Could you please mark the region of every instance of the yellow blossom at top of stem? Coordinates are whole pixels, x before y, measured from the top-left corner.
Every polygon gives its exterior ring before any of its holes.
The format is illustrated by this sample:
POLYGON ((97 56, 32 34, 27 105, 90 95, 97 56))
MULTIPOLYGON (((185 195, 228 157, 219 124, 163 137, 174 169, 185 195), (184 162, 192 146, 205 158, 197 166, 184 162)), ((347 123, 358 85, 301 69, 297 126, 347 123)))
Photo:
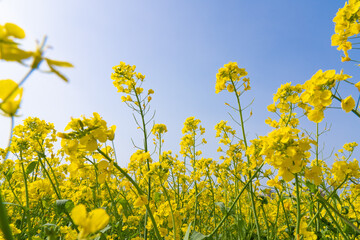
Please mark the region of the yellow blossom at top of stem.
POLYGON ((95 233, 100 230, 104 228, 108 223, 110 218, 109 216, 104 209, 99 208, 91 211, 90 213, 87 212, 86 207, 82 204, 75 206, 71 212, 72 220, 73 218, 74 223, 80 227, 80 232, 78 237, 80 240, 82 239, 86 239, 89 234, 95 233))
POLYGON ((195 133, 197 129, 201 129, 200 130, 202 134, 206 131, 205 130, 201 125, 200 127, 198 126, 201 121, 202 120, 196 119, 194 118, 196 117, 190 117, 185 120, 183 130, 182 128, 182 133, 184 134, 190 132, 191 132, 195 133))
MULTIPOLYGON (((138 82, 142 82, 145 78, 145 76, 140 73, 135 72, 136 67, 134 64, 133 66, 129 65, 124 62, 120 62, 120 64, 113 67, 114 73, 111 74, 111 78, 113 81, 114 86, 118 89, 118 92, 128 93, 135 92, 138 94, 142 93, 142 88, 135 88, 138 82)), ((152 92, 148 93, 151 94, 152 92)))
MULTIPOLYGON (((228 62, 230 63, 224 65, 224 67, 219 69, 218 73, 216 75, 216 79, 215 92, 218 93, 227 88, 228 92, 233 92, 238 90, 236 84, 236 83, 240 81, 241 78, 246 76, 248 74, 247 73, 244 68, 239 68, 237 63, 235 62, 228 62)), ((250 90, 249 79, 244 77, 243 82, 244 90, 250 90)))
POLYGON ((165 124, 156 124, 153 126, 152 133, 158 138, 159 138, 161 134, 165 133, 166 131, 167 133, 167 128, 165 124))

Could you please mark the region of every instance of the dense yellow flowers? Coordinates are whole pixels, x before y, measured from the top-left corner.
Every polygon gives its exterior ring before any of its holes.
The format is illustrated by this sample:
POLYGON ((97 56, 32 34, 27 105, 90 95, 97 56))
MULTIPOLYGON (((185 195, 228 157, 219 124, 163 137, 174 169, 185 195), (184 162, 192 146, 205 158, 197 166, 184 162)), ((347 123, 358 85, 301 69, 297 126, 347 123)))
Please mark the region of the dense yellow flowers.
POLYGON ((116 127, 107 128, 107 123, 102 119, 98 113, 93 113, 93 118, 87 118, 83 116, 82 119, 73 118, 71 122, 65 127, 65 131, 72 130, 71 132, 67 133, 59 133, 58 136, 62 138, 61 144, 67 154, 70 155, 74 154, 78 148, 89 151, 95 151, 98 147, 98 143, 104 143, 108 140, 113 140, 116 127))
MULTIPOLYGON (((115 126, 108 127, 107 122, 96 112, 90 117, 71 118, 64 131, 57 133, 53 125, 35 117, 29 117, 14 128, 9 147, 0 151, 0 191, 9 214, 0 215, 0 220, 9 219, 9 228, 16 239, 67 239, 71 240, 108 239, 123 239, 136 240, 145 239, 168 240, 193 239, 302 239, 306 240, 325 239, 359 239, 360 229, 360 169, 358 160, 352 157, 358 144, 354 142, 347 143, 334 155, 329 168, 319 146, 324 141, 317 129, 325 117, 324 111, 338 101, 345 112, 351 112, 360 117, 355 100, 351 95, 343 99, 338 92, 339 84, 343 82, 353 84, 360 92, 360 82, 354 84, 349 81, 350 76, 334 70, 318 71, 304 84, 282 84, 273 97, 273 103, 267 107, 268 111, 277 116, 264 120, 272 129, 268 134, 249 140, 245 129, 244 110, 239 103, 242 93, 251 89, 248 73, 235 62, 230 62, 219 69, 216 75, 215 92, 227 91, 236 95, 237 107, 229 105, 240 119, 233 118, 237 125, 231 127, 228 121, 222 120, 215 125, 215 136, 219 144, 215 157, 209 157, 202 147, 208 142, 204 139, 205 131, 200 119, 189 117, 184 122, 179 154, 164 149, 164 135, 168 130, 166 125, 154 123, 149 127, 154 117, 147 118, 154 89, 145 90, 141 87, 146 77, 137 71, 135 66, 120 62, 114 69, 111 78, 118 92, 123 93, 121 100, 139 115, 134 115, 136 123, 143 137, 141 146, 133 143, 135 148, 126 167, 123 159, 118 159, 114 148, 115 126), (317 131, 313 134, 302 128, 301 116, 315 123, 317 131), (148 143, 151 132, 154 136, 154 147, 148 143)), ((32 72, 42 61, 46 61, 51 71, 66 80, 53 66, 72 67, 69 63, 42 58, 43 45, 34 52, 22 51, 14 40, 25 38, 25 32, 15 24, 7 23, 0 26, 0 59, 10 61, 20 61, 33 56, 32 72)), ((353 48, 349 38, 360 33, 359 17, 360 1, 350 0, 338 13, 334 20, 336 24, 332 43, 345 53, 345 61, 349 60, 348 51, 353 48)), ((16 82, 9 80, 0 80, 0 108, 5 115, 13 118, 19 109, 23 89, 16 82)), ((0 239, 6 239, 5 230, 0 239)))
POLYGON ((360 33, 360 26, 359 19, 360 15, 359 13, 360 1, 356 0, 350 0, 346 2, 343 8, 340 8, 333 20, 335 24, 335 34, 332 36, 331 41, 332 46, 338 46, 338 50, 342 50, 346 57, 342 57, 342 61, 347 61, 351 60, 348 54, 348 50, 352 49, 352 44, 349 40, 350 36, 357 35, 360 33))
POLYGON ((322 121, 324 117, 324 111, 332 102, 332 94, 331 89, 335 86, 336 82, 345 80, 351 78, 351 76, 345 74, 341 71, 338 75, 335 70, 330 70, 324 71, 320 70, 312 76, 310 80, 306 81, 303 85, 304 92, 301 95, 301 99, 304 104, 303 108, 307 113, 308 119, 313 122, 318 123, 322 121))

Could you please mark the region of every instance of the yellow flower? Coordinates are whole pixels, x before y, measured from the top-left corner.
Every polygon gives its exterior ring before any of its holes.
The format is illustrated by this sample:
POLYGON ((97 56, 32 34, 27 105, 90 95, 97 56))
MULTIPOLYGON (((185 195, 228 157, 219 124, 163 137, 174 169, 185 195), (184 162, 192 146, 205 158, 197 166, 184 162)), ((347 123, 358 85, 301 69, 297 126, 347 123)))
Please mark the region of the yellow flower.
POLYGON ((355 107, 355 101, 352 97, 351 95, 341 101, 341 106, 344 111, 348 113, 349 112, 355 107))
POLYGON ((18 84, 12 80, 8 79, 6 80, 0 80, 0 98, 2 101, 0 104, 0 109, 4 111, 5 113, 6 114, 10 116, 14 116, 18 109, 21 101, 22 96, 23 88, 18 88, 18 84))
POLYGON ((323 110, 319 110, 313 109, 314 110, 310 110, 308 114, 308 118, 311 122, 312 121, 316 123, 320 123, 323 120, 324 116, 323 110))
POLYGON ((267 185, 271 187, 275 187, 280 190, 282 190, 282 186, 279 180, 278 181, 278 176, 277 176, 273 179, 271 179, 267 181, 267 185))
POLYGON ((358 90, 360 93, 360 81, 356 83, 355 86, 358 90))
POLYGON ((87 236, 98 231, 102 229, 108 224, 109 220, 109 216, 104 209, 100 208, 93 210, 89 213, 87 211, 85 206, 81 204, 73 208, 71 212, 71 216, 75 224, 79 226, 80 228, 80 232, 78 238, 81 239, 86 239, 87 236))
POLYGON ((147 196, 143 195, 141 195, 135 200, 134 205, 134 207, 140 207, 145 205, 149 203, 148 202, 147 196))
POLYGON ((309 180, 315 184, 316 185, 320 185, 322 181, 321 176, 322 176, 322 172, 321 167, 317 166, 312 166, 311 169, 306 169, 305 172, 305 178, 309 180))

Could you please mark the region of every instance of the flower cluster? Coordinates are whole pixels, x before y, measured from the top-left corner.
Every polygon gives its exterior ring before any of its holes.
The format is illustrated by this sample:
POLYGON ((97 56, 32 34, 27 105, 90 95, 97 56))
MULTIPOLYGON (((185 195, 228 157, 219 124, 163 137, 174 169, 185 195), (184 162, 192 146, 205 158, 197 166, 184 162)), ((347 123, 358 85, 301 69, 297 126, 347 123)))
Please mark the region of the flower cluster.
POLYGON ((334 86, 335 86, 336 82, 345 80, 351 78, 351 76, 345 74, 341 71, 338 75, 335 70, 328 70, 324 72, 320 70, 314 74, 311 79, 305 82, 302 87, 304 91, 301 95, 301 101, 306 105, 302 105, 302 107, 306 112, 308 119, 313 122, 318 123, 322 121, 324 117, 324 111, 332 102, 332 97, 333 95, 331 91, 334 86))
POLYGON ((333 20, 335 24, 335 34, 332 36, 331 41, 332 46, 338 46, 338 51, 342 50, 346 57, 342 57, 342 61, 347 61, 351 60, 348 54, 348 50, 352 49, 352 43, 348 40, 352 36, 360 34, 360 24, 359 19, 360 15, 359 10, 360 5, 360 1, 356 0, 350 0, 345 3, 344 7, 339 9, 336 15, 333 20))
POLYGON ((285 181, 289 182, 294 178, 294 174, 301 172, 306 165, 310 156, 309 150, 311 149, 311 144, 314 143, 313 141, 303 135, 299 136, 300 130, 289 127, 282 127, 284 128, 275 129, 266 136, 260 138, 262 146, 259 155, 265 156, 265 161, 279 171, 279 176, 281 176, 285 181))
POLYGON ((114 139, 115 131, 116 127, 107 128, 107 123, 102 119, 98 113, 94 112, 92 118, 87 118, 83 115, 82 119, 77 118, 73 118, 69 124, 65 127, 65 131, 70 130, 72 131, 68 133, 58 133, 58 136, 62 138, 61 144, 67 154, 71 155, 77 152, 78 149, 89 151, 95 151, 98 147, 98 142, 104 143, 108 140, 112 141, 114 139))
POLYGON ((219 69, 219 71, 216 75, 216 79, 215 92, 218 93, 225 89, 226 89, 230 92, 238 91, 238 84, 242 78, 242 86, 244 87, 244 91, 250 90, 250 83, 249 78, 245 78, 247 75, 245 68, 239 68, 236 62, 228 62, 230 63, 224 65, 224 67, 219 69))
POLYGON ((2 59, 8 61, 20 61, 24 59, 26 59, 32 56, 32 52, 25 51, 19 48, 18 44, 13 40, 17 39, 21 39, 25 38, 25 34, 24 30, 15 24, 11 23, 5 23, 4 25, 0 25, 0 59, 2 59))
POLYGON ((156 136, 157 140, 158 139, 162 136, 161 135, 167 132, 167 128, 165 124, 155 124, 152 129, 152 134, 156 136))

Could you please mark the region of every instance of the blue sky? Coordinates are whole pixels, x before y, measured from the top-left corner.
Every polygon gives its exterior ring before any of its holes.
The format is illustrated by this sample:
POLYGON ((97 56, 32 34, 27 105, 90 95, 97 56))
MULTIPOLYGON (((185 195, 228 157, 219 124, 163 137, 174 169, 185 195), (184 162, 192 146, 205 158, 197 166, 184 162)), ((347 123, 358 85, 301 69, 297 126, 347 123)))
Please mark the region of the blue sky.
MULTIPOLYGON (((48 44, 53 47, 46 52, 48 57, 73 63, 76 68, 62 70, 70 80, 68 84, 52 75, 36 72, 24 85, 23 102, 16 123, 29 116, 35 116, 55 124, 57 130, 62 132, 70 117, 90 116, 97 111, 111 125, 117 125, 115 145, 120 160, 124 165, 134 151, 130 138, 141 145, 141 134, 136 128, 129 109, 122 102, 110 78, 112 67, 122 61, 137 66, 137 71, 146 75, 144 87, 155 89, 152 108, 156 110, 155 122, 166 124, 169 131, 165 136, 165 149, 179 150, 179 143, 184 120, 191 116, 199 118, 206 129, 207 146, 203 148, 206 157, 210 157, 216 153, 217 145, 213 128, 219 120, 231 120, 224 102, 235 103, 235 98, 227 93, 215 94, 215 76, 219 68, 230 61, 237 61, 239 66, 247 69, 251 82, 252 90, 242 97, 243 106, 255 99, 251 107, 254 116, 245 124, 250 139, 258 135, 264 135, 271 130, 263 121, 268 117, 276 117, 266 111, 266 106, 271 103, 273 94, 282 83, 291 82, 295 84, 305 82, 319 69, 335 69, 353 75, 356 83, 359 78, 358 68, 352 63, 342 63, 340 59, 341 53, 331 46, 330 40, 334 27, 332 20, 338 9, 344 5, 344 1, 324 0, 290 1, 286 0, 268 1, 162 1, 100 1, 68 0, 56 1, 34 0, 0 0, 0 24, 13 21, 27 32, 26 40, 21 43, 29 49, 34 49, 36 39, 41 40, 44 35, 48 35, 48 44)), ((332 130, 323 137, 327 150, 341 147, 345 142, 359 141, 359 119, 338 109, 332 109, 325 112, 325 121, 332 124, 332 130)), ((10 78, 18 82, 28 69, 13 64, 0 62, 0 79, 10 78)), ((10 124, 9 119, 0 117, 0 146, 5 148, 10 124)), ((311 132, 316 124, 305 123, 311 132)))

